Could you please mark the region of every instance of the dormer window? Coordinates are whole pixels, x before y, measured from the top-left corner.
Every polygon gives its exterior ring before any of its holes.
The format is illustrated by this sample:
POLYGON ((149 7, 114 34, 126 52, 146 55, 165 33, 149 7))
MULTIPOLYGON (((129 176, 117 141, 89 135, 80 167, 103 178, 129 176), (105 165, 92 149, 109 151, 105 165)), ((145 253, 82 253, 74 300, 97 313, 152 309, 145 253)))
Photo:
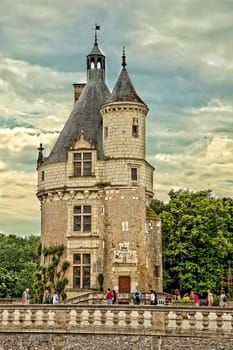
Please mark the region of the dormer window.
POLYGON ((91 176, 92 174, 92 153, 90 152, 76 152, 78 153, 74 153, 73 157, 74 171, 74 176, 91 176))

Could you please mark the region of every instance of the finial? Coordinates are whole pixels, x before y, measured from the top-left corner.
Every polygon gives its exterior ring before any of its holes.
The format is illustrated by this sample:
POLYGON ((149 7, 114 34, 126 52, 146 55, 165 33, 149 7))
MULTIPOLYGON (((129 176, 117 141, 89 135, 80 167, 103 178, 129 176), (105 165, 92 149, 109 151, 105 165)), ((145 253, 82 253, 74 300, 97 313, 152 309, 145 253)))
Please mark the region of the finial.
POLYGON ((38 154, 37 164, 38 166, 43 163, 44 159, 43 154, 44 147, 43 149, 42 143, 40 143, 40 146, 37 150, 39 151, 38 154))
POLYGON ((125 49, 124 45, 123 47, 122 61, 123 70, 124 68, 125 70, 126 62, 125 49))
POLYGON ((97 46, 98 45, 97 38, 97 31, 100 30, 100 26, 96 24, 98 23, 95 23, 95 24, 95 34, 94 45, 97 46))

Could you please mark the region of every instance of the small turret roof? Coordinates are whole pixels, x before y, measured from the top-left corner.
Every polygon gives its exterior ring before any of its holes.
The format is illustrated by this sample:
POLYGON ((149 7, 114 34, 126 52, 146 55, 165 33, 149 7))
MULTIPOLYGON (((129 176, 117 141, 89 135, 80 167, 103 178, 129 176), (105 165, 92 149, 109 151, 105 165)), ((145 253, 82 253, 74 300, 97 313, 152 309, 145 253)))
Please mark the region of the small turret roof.
POLYGON ((142 100, 137 94, 126 69, 126 62, 125 47, 123 47, 122 62, 122 69, 118 79, 116 83, 112 93, 106 103, 119 102, 136 102, 141 103, 145 105, 145 104, 142 100))
POLYGON ((112 93, 106 102, 106 103, 119 102, 137 102, 145 105, 145 104, 142 99, 138 96, 125 67, 124 65, 123 67, 120 74, 118 79, 115 85, 112 93))

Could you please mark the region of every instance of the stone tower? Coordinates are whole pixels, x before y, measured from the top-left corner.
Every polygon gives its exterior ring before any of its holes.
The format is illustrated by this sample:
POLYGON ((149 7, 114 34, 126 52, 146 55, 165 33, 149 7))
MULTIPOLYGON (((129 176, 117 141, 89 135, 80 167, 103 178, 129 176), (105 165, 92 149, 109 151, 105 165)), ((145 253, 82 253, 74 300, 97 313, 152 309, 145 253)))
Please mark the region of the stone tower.
POLYGON ((160 221, 156 214, 148 207, 153 195, 153 167, 145 160, 146 128, 146 117, 148 109, 136 92, 126 69, 126 58, 123 50, 121 73, 111 94, 105 82, 105 57, 98 46, 96 31, 94 45, 87 59, 87 84, 74 84, 75 92, 75 105, 49 156, 44 158, 42 145, 40 145, 38 159, 38 187, 37 196, 41 203, 41 237, 42 247, 49 247, 62 244, 65 248, 62 258, 71 262, 67 274, 69 282, 66 291, 69 298, 99 288, 98 275, 103 274, 105 288, 110 287, 119 292, 134 292, 137 288, 145 292, 151 289, 162 291, 162 257, 160 221))

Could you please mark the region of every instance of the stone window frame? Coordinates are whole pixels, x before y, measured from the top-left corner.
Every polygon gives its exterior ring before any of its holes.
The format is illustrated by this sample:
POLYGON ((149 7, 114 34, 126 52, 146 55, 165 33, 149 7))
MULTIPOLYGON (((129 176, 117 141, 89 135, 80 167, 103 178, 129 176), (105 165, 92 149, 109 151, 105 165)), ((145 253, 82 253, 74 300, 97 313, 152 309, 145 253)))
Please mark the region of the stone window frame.
POLYGON ((92 229, 92 209, 91 205, 83 204, 73 205, 73 232, 84 233, 90 233, 92 229), (80 229, 77 228, 81 227, 80 228, 80 229))
POLYGON ((131 181, 136 182, 138 181, 138 167, 134 166, 131 166, 131 170, 130 168, 131 174, 130 173, 131 178, 131 181))
POLYGON ((91 151, 89 150, 85 150, 87 151, 77 151, 73 153, 73 172, 75 177, 90 176, 94 175, 93 174, 93 156, 91 151))
POLYGON ((91 254, 86 252, 78 252, 73 254, 73 288, 78 289, 90 289, 91 279, 91 254))
POLYGON ((132 129, 132 136, 135 137, 139 137, 139 123, 138 118, 133 118, 132 129))

